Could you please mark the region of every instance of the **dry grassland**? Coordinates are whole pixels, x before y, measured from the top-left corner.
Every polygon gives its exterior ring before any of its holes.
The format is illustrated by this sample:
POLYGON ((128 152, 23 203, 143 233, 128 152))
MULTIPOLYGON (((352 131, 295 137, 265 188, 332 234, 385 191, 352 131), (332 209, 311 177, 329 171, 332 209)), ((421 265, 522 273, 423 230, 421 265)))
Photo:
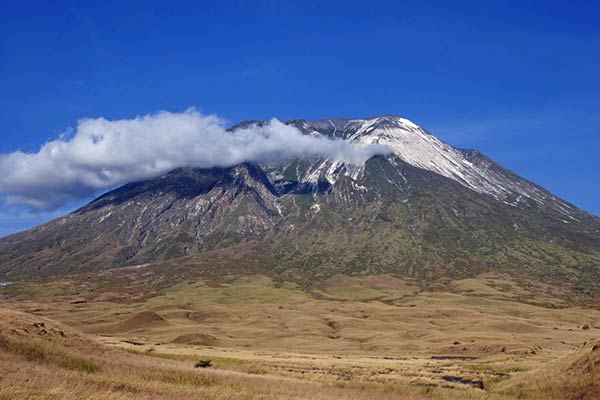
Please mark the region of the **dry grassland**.
POLYGON ((6 290, 10 297, 0 301, 0 399, 309 399, 592 399, 599 398, 600 347, 596 341, 600 335, 600 313, 597 309, 569 305, 561 296, 552 296, 552 288, 527 286, 504 277, 489 275, 425 287, 389 276, 363 277, 335 276, 305 291, 290 283, 277 284, 263 276, 233 277, 219 280, 193 279, 160 290, 148 284, 150 275, 142 268, 117 272, 128 275, 125 285, 121 274, 111 284, 93 285, 89 279, 77 278, 52 282, 23 283, 6 290), (198 360, 211 360, 211 368, 193 368, 198 360))

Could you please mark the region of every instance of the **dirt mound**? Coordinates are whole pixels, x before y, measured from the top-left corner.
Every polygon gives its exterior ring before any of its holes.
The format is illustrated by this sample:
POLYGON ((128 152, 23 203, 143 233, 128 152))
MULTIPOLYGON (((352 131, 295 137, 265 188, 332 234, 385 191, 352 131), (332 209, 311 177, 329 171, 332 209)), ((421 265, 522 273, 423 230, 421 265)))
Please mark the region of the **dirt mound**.
POLYGON ((526 398, 570 399, 591 400, 597 400, 600 392, 600 340, 593 340, 585 343, 573 353, 567 356, 550 363, 537 370, 519 375, 507 382, 504 389, 508 392, 526 398))
POLYGON ((434 283, 430 285, 426 288, 427 293, 428 292, 438 293, 443 292, 448 292, 448 288, 447 285, 440 283, 434 283))
POLYGON ((213 335, 193 333, 189 334, 181 335, 172 340, 171 343, 180 344, 194 345, 203 346, 211 346, 217 344, 217 340, 213 335))
POLYGON ((169 322, 155 312, 148 311, 144 311, 139 313, 128 319, 121 322, 115 324, 111 326, 111 330, 120 332, 137 330, 139 329, 160 327, 169 325, 169 322))
POLYGON ((82 333, 74 329, 52 320, 31 314, 16 311, 4 308, 0 308, 0 335, 7 339, 26 340, 33 339, 62 346, 67 346, 80 349, 98 349, 102 347, 100 344, 87 337, 82 333))
POLYGON ((389 275, 363 276, 349 276, 340 274, 336 274, 325 280, 315 284, 312 287, 311 294, 315 297, 321 299, 366 301, 387 299, 413 295, 418 291, 418 287, 409 285, 404 281, 389 275))
MULTIPOLYGON (((87 373, 98 372, 104 364, 103 360, 108 354, 111 358, 115 351, 87 337, 82 333, 54 321, 34 315, 0 308, 0 375, 2 380, 16 371, 37 371, 44 366, 50 366, 87 373)), ((29 385, 32 377, 31 372, 26 372, 23 376, 25 381, 16 386, 22 387, 29 385)), ((0 393, 0 398, 34 398, 29 396, 20 396, 15 393, 5 394, 0 393)))
POLYGON ((535 333, 541 332, 544 330, 538 326, 532 324, 527 322, 513 321, 505 321, 501 322, 496 322, 484 324, 480 324, 480 327, 484 327, 484 329, 492 331, 498 331, 516 333, 516 334, 535 333))
POLYGON ((192 321, 197 322, 218 321, 223 319, 227 317, 227 314, 223 311, 207 309, 208 310, 204 310, 194 311, 187 314, 187 318, 192 321))
MULTIPOLYGON (((593 340, 583 344, 575 353, 566 369, 567 372, 570 372, 578 375, 591 374, 597 375, 600 380, 600 341, 600 340, 593 340)), ((598 387, 600 389, 600 381, 598 387)), ((597 393, 600 393, 599 389, 597 393)))
POLYGON ((335 274, 329 278, 315 285, 316 288, 324 290, 329 289, 333 289, 341 287, 347 287, 362 286, 378 290, 396 290, 408 288, 408 285, 403 280, 395 278, 390 275, 378 275, 362 277, 353 277, 341 274, 335 274))

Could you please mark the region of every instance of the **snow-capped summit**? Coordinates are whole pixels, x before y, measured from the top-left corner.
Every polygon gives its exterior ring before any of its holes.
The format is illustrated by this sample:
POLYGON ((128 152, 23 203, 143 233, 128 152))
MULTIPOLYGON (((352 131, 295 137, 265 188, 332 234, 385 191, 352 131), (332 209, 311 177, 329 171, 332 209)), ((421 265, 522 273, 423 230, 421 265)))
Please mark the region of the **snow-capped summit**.
MULTIPOLYGON (((377 143, 389 147, 396 156, 413 166, 436 173, 451 179, 472 190, 492 196, 498 200, 510 205, 528 207, 534 204, 549 206, 567 216, 572 217, 573 206, 556 197, 549 192, 507 170, 477 151, 458 149, 446 143, 408 119, 390 115, 385 115, 366 119, 354 119, 336 118, 312 121, 296 120, 285 122, 296 127, 306 134, 315 135, 320 134, 331 138, 340 139, 364 145, 377 143)), ((301 181, 311 185, 321 180, 334 184, 339 176, 350 176, 355 178, 362 172, 362 168, 346 165, 339 160, 314 160, 304 174, 300 174, 301 181)))

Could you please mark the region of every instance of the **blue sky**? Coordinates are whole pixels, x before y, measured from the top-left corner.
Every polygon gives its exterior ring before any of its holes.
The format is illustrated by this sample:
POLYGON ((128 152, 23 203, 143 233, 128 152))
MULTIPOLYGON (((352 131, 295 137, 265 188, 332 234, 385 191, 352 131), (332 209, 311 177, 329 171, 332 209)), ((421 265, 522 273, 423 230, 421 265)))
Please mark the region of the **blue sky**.
MULTIPOLYGON (((206 1, 0 1, 0 153, 34 152, 85 117, 128 118, 161 110, 182 111, 192 106, 204 113, 215 113, 233 123, 244 119, 354 117, 395 114, 409 118, 456 147, 477 148, 510 169, 598 216, 600 212, 600 159, 597 155, 600 141, 600 6, 588 1, 473 1, 469 2, 333 1, 206 1)), ((26 228, 73 209, 80 203, 71 203, 56 211, 31 214, 16 206, 0 204, 0 236, 26 228)))

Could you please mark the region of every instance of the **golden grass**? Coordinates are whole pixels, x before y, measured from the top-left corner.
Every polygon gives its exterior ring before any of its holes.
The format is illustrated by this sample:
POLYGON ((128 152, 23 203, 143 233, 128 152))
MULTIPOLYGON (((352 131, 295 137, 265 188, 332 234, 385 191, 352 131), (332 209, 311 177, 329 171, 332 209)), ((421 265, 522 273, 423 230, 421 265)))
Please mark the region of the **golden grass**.
POLYGON ((24 357, 27 361, 34 361, 57 365, 63 368, 89 373, 97 372, 101 367, 99 364, 81 357, 73 355, 59 348, 38 339, 28 339, 24 340, 14 339, 0 333, 0 349, 4 351, 24 357))
POLYGON ((87 344, 81 342, 73 348, 62 347, 52 340, 45 344, 52 350, 28 351, 32 348, 39 349, 40 338, 30 338, 36 345, 31 345, 26 337, 20 337, 18 346, 11 342, 10 351, 0 353, 0 399, 151 399, 183 399, 196 398, 220 400, 229 399, 310 399, 325 400, 336 399, 377 400, 400 399, 418 399, 428 393, 439 399, 460 398, 471 399, 501 399, 503 396, 490 396, 465 389, 456 394, 440 389, 377 385, 368 383, 356 384, 345 382, 328 384, 271 375, 258 375, 226 370, 206 370, 194 369, 191 362, 158 359, 102 348, 91 341, 87 344), (62 360, 82 360, 91 353, 103 362, 102 368, 76 368, 62 360), (49 362, 48 354, 62 354, 58 362, 49 362))
MULTIPOLYGON (((291 283, 277 284, 264 276, 235 277, 219 284, 204 280, 186 280, 149 297, 132 277, 132 285, 119 288, 108 285, 85 293, 81 288, 72 295, 20 296, 2 303, 37 315, 0 310, 0 399, 38 398, 43 399, 296 399, 507 399, 526 398, 589 399, 599 369, 593 367, 591 375, 573 367, 569 381, 562 385, 558 371, 578 363, 567 360, 580 344, 600 334, 600 313, 596 310, 563 305, 561 310, 520 302, 535 296, 515 281, 493 276, 445 283, 439 286, 453 291, 422 291, 413 283, 389 277, 350 278, 337 276, 314 289, 328 295, 314 296, 291 283), (383 295, 367 299, 352 294, 358 289, 383 295), (212 360, 213 368, 193 368, 200 359, 212 360)), ((540 305, 555 301, 548 297, 540 305)))
POLYGON ((600 340, 594 340, 586 343, 573 353, 548 363, 535 370, 523 374, 510 381, 504 383, 501 387, 503 392, 515 394, 518 398, 539 399, 568 399, 591 400, 600 399, 600 340))

